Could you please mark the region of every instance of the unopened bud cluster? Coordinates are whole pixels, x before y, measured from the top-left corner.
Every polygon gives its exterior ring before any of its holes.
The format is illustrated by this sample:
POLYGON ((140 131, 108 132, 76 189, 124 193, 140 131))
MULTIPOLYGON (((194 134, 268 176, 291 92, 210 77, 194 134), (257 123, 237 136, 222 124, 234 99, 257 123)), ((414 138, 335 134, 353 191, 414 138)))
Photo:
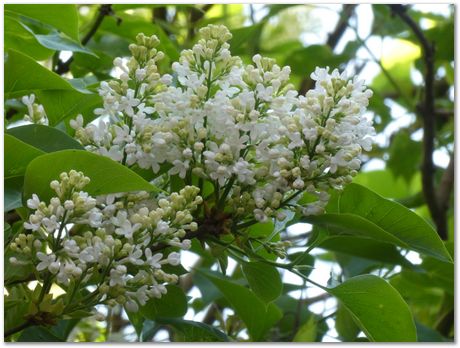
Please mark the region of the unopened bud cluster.
POLYGON ((202 200, 197 187, 187 186, 176 193, 153 200, 148 192, 127 193, 93 197, 83 190, 91 180, 82 173, 72 170, 68 173, 61 173, 59 180, 52 181, 50 186, 57 194, 46 204, 35 194, 27 201, 27 205, 33 212, 24 224, 25 232, 18 235, 10 245, 13 256, 9 259, 9 263, 23 265, 32 264, 42 279, 50 279, 65 288, 72 284, 83 288, 91 284, 96 285, 90 305, 101 303, 123 304, 129 311, 135 311, 149 299, 161 297, 166 291, 165 284, 177 282, 178 276, 163 269, 163 265, 180 265, 179 249, 189 249, 192 243, 186 237, 188 232, 196 231, 198 227, 192 215, 202 200), (153 251, 159 244, 167 247, 157 252, 153 251))

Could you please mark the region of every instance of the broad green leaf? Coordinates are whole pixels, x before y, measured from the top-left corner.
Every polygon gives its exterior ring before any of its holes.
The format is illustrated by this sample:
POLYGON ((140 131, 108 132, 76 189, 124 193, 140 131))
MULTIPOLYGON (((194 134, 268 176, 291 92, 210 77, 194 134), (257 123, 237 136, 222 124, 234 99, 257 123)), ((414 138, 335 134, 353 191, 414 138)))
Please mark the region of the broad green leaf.
MULTIPOLYGON (((59 320, 56 325, 55 325, 48 330, 54 335, 61 339, 62 341, 66 341, 69 335, 73 329, 78 323, 81 319, 69 319, 65 320, 59 320)), ((91 312, 87 312, 86 317, 91 315, 91 312)))
POLYGON ((341 54, 334 54, 329 46, 325 45, 310 45, 310 46, 302 48, 291 53, 286 59, 285 64, 290 66, 294 74, 302 76, 309 76, 315 69, 318 65, 323 66, 328 66, 332 69, 336 68, 348 58, 341 54))
POLYGON ((315 341, 317 334, 317 322, 316 318, 312 314, 309 318, 298 330, 293 339, 293 342, 315 342, 315 341))
POLYGON ((407 183, 402 177, 396 178, 390 170, 374 170, 376 171, 360 172, 353 180, 354 183, 362 185, 380 195, 387 198, 398 199, 402 199, 411 196, 421 191, 421 181, 419 172, 415 174, 410 183, 407 183))
POLYGON ((26 94, 36 90, 74 90, 74 87, 67 81, 38 63, 31 58, 15 50, 9 50, 5 62, 5 74, 4 89, 6 98, 12 98, 26 94))
POLYGON ((208 271, 200 270, 221 292, 245 324, 248 330, 249 335, 253 341, 261 341, 268 329, 276 323, 282 316, 282 314, 276 306, 272 302, 267 306, 252 292, 248 289, 208 271))
POLYGON ((17 176, 13 177, 4 180, 4 211, 6 212, 17 208, 22 206, 22 189, 24 181, 24 176, 17 176))
POLYGON ((64 35, 59 33, 51 33, 46 35, 36 34, 34 35, 37 41, 43 46, 49 49, 59 51, 66 51, 79 52, 91 55, 98 56, 86 47, 82 46, 80 42, 75 41, 64 35))
POLYGON ((398 265, 402 265, 408 267, 412 266, 410 262, 401 255, 394 245, 387 243, 383 243, 372 239, 350 236, 331 236, 318 245, 318 247, 324 249, 342 253, 387 264, 398 265))
POLYGON ((22 24, 16 19, 5 13, 4 20, 4 50, 7 51, 11 49, 21 52, 39 61, 48 59, 53 53, 53 51, 41 45, 33 34, 26 30, 22 24))
POLYGON ((391 285, 381 278, 373 275, 362 275, 350 279, 336 287, 326 290, 331 294, 338 298, 354 317, 357 323, 366 335, 371 341, 384 342, 415 342, 417 339, 414 321, 408 306, 404 301, 400 294, 391 285))
POLYGON ((28 144, 27 144, 11 135, 5 133, 4 138, 4 160, 5 168, 4 175, 5 179, 24 175, 24 174, 29 163, 35 158, 39 156, 44 154, 44 152, 28 144))
POLYGON ((56 5, 48 4, 7 4, 5 7, 5 12, 9 11, 34 19, 38 21, 52 26, 62 32, 66 34, 74 40, 79 41, 78 15, 76 4, 54 4, 56 5))
POLYGON ((65 133, 55 128, 43 125, 33 124, 21 126, 8 129, 6 133, 11 135, 20 140, 44 152, 53 152, 66 149, 77 149, 82 150, 84 149, 79 142, 69 136, 65 133))
POLYGON ((201 299, 205 306, 217 300, 222 296, 218 289, 213 284, 206 276, 199 272, 195 272, 193 275, 193 281, 194 285, 198 288, 201 294, 201 299))
POLYGON ((18 342, 61 342, 65 341, 65 340, 44 327, 40 326, 31 326, 33 327, 26 328, 21 334, 18 339, 18 342))
POLYGON ((295 252, 297 253, 290 254, 288 255, 288 259, 297 266, 298 271, 303 274, 303 275, 308 277, 311 272, 313 271, 315 263, 315 257, 311 255, 307 252, 295 252))
POLYGON ((186 314, 187 308, 187 300, 185 295, 182 289, 174 285, 167 285, 167 293, 159 299, 155 298, 151 299, 143 306, 139 308, 140 313, 146 318, 152 320, 156 320, 157 318, 170 317, 181 317, 186 314))
POLYGON ((406 183, 410 183, 412 177, 419 170, 422 156, 422 143, 419 141, 415 141, 411 139, 411 133, 406 129, 404 129, 392 136, 391 144, 389 150, 389 158, 387 162, 387 166, 393 173, 397 177, 402 176, 406 181, 406 183))
POLYGON ((34 273, 34 266, 30 263, 15 265, 11 264, 10 258, 14 256, 19 260, 23 260, 23 255, 13 252, 10 248, 6 248, 4 255, 4 271, 5 285, 9 286, 8 285, 16 281, 20 281, 25 279, 29 279, 34 273))
POLYGON ((102 98, 97 94, 84 94, 74 90, 42 90, 37 93, 37 97, 39 101, 44 107, 51 126, 54 126, 63 120, 74 118, 79 114, 82 114, 86 123, 90 122, 95 118, 94 109, 98 107, 102 104, 102 98))
POLYGON ((142 32, 146 35, 155 35, 159 38, 160 42, 158 49, 164 52, 166 57, 171 61, 177 61, 179 58, 179 53, 175 45, 161 27, 149 21, 145 21, 144 18, 122 13, 118 16, 123 20, 119 23, 114 20, 107 20, 102 23, 100 27, 100 32, 105 33, 111 33, 127 39, 131 42, 135 42, 135 38, 138 33, 142 32))
POLYGON ((20 291, 22 290, 17 287, 11 288, 13 289, 8 289, 10 295, 4 297, 4 330, 6 331, 17 327, 25 322, 25 318, 24 318, 27 313, 29 305, 26 296, 21 296, 20 291))
POLYGON ((28 198, 35 192, 41 199, 46 201, 52 197, 53 193, 49 185, 52 180, 58 180, 61 172, 68 172, 73 169, 82 172, 92 180, 83 190, 94 196, 111 193, 137 191, 153 191, 157 189, 128 168, 106 157, 80 150, 63 150, 57 152, 49 153, 38 157, 31 162, 27 168, 25 175, 24 190, 24 199, 28 198))
POLYGON ((131 324, 134 328, 138 337, 140 337, 142 333, 143 328, 145 319, 144 318, 140 312, 134 312, 126 311, 126 313, 131 324))
POLYGON ((304 221, 340 229, 350 233, 375 239, 382 242, 392 243, 436 258, 442 261, 452 262, 451 257, 437 233, 430 224, 421 217, 399 203, 386 199, 360 185, 350 183, 339 197, 339 213, 319 215, 305 218, 304 221))
POLYGON ((417 331, 418 342, 448 342, 450 341, 443 336, 437 331, 420 323, 416 321, 415 323, 417 331))
POLYGON ((276 268, 263 262, 246 262, 242 264, 242 269, 245 276, 248 281, 250 287, 259 298, 268 303, 276 299, 281 295, 283 286, 281 280, 280 274, 276 268))
POLYGON ((162 318, 155 321, 160 324, 165 325, 173 329, 173 342, 225 342, 229 341, 229 337, 221 331, 217 329, 212 326, 199 322, 187 320, 177 319, 166 319, 162 318))
POLYGON ((257 223, 247 228, 247 232, 250 237, 254 238, 258 238, 267 237, 272 233, 275 226, 274 225, 273 221, 269 221, 264 223, 257 223))
POLYGON ((238 28, 231 30, 232 35, 232 39, 230 40, 231 50, 234 55, 248 53, 246 47, 249 42, 258 42, 261 34, 261 30, 264 22, 260 22, 250 26, 246 26, 238 28))
MULTIPOLYGON (((455 280, 455 276, 454 263, 449 263, 443 262, 431 257, 425 257, 421 265, 421 266, 426 272, 427 277, 430 279, 432 284, 441 287, 448 293, 454 295, 455 280)), ((454 257, 454 243, 451 241, 444 243, 453 259, 454 257)))
POLYGON ((139 340, 141 342, 151 342, 156 333, 161 329, 161 325, 160 325, 155 322, 151 320, 144 320, 142 331, 140 335, 139 340))
POLYGON ((356 324, 352 315, 345 306, 341 303, 339 303, 336 315, 335 322, 335 328, 340 337, 345 341, 353 341, 357 336, 360 331, 359 327, 356 324))

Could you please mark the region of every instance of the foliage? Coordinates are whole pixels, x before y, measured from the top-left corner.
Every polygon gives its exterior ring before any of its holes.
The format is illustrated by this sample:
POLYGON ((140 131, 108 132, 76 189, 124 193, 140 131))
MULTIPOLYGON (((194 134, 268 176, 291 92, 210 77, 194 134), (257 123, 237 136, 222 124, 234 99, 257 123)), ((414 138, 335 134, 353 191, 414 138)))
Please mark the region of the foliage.
POLYGON ((5 7, 4 30, 5 170, 4 174, 5 340, 23 342, 54 341, 156 341, 163 337, 174 342, 280 341, 284 342, 353 341, 405 342, 452 341, 454 337, 453 153, 454 149, 453 85, 454 81, 453 7, 444 5, 445 14, 422 12, 418 6, 382 5, 338 5, 337 24, 328 35, 318 15, 319 5, 170 5, 146 4, 88 5, 31 5, 9 4, 5 7), (357 23, 366 6, 373 14, 369 37, 360 38, 357 23), (433 138, 427 140, 427 99, 431 91, 435 122, 433 138), (450 157, 451 164, 427 163, 430 140, 435 146, 429 155, 450 157), (339 68, 359 77, 356 81, 315 67, 339 68), (378 56, 371 46, 376 40, 391 47, 378 56), (98 257, 88 251, 113 243, 113 256, 103 248, 98 257), (428 56, 432 42, 435 46, 431 76, 428 56), (251 129, 251 119, 260 118, 257 124, 267 132, 251 129), (366 119, 371 119, 377 135, 371 150, 372 128, 366 119), (235 113, 235 122, 226 120, 228 109, 235 113), (180 266, 179 250, 188 249, 180 266), (191 264, 187 253, 191 253, 199 260, 191 264), (317 275, 331 270, 329 280, 317 275), (201 130, 203 142, 192 137, 201 130), (321 292, 312 297, 310 285, 321 292), (322 301, 329 310, 317 310, 322 301), (438 194, 430 196, 430 184, 438 194), (350 141, 339 137, 349 133, 350 141), (277 175, 269 174, 278 165, 277 175))

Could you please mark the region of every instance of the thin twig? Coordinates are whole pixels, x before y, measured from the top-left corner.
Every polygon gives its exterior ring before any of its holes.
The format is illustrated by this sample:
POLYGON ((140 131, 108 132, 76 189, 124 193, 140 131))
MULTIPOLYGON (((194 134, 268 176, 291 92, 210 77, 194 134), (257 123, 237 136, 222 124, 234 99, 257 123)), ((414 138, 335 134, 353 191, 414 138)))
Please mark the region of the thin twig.
POLYGON ((434 81, 435 77, 434 60, 434 51, 435 53, 434 43, 429 42, 419 25, 406 13, 406 6, 400 5, 389 5, 393 13, 401 18, 401 20, 407 24, 419 41, 423 51, 423 59, 425 66, 424 80, 425 85, 423 105, 420 110, 423 121, 423 147, 422 182, 423 192, 432 218, 437 228, 439 236, 443 239, 447 239, 447 221, 445 212, 438 203, 435 186, 434 177, 435 170, 433 160, 434 145, 436 125, 436 121, 434 105, 434 81))
MULTIPOLYGON (((81 42, 84 47, 91 39, 95 34, 99 28, 103 21, 106 16, 113 15, 112 4, 104 4, 99 7, 98 13, 96 18, 92 26, 88 32, 84 37, 81 42)), ((61 75, 69 71, 70 69, 70 65, 74 59, 72 55, 66 62, 58 61, 57 65, 56 72, 61 75)))

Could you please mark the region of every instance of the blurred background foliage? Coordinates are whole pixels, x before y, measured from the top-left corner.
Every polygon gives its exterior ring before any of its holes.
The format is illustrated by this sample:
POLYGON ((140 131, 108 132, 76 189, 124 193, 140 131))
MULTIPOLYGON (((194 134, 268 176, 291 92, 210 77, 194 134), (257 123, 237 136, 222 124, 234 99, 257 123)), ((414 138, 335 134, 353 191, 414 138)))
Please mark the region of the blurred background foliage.
MULTIPOLYGON (((314 86, 309 76, 316 66, 344 69, 363 78, 374 93, 369 106, 369 114, 378 133, 373 150, 364 159, 363 168, 355 181, 388 198, 392 198, 412 209, 429 221, 433 221, 423 191, 424 131, 426 54, 419 38, 402 18, 398 11, 410 17, 429 43, 434 43, 433 113, 429 116, 435 119, 433 159, 434 163, 434 188, 441 196, 439 203, 448 222, 447 235, 442 236, 453 255, 453 197, 449 194, 453 188, 454 114, 454 5, 420 5, 392 8, 387 5, 303 5, 273 4, 269 5, 229 4, 174 5, 116 4, 112 5, 77 5, 74 18, 67 5, 35 5, 51 7, 47 15, 33 6, 5 5, 5 52, 12 49, 22 54, 22 71, 7 58, 5 72, 22 73, 26 79, 28 58, 69 79, 72 89, 37 86, 32 88, 45 108, 53 126, 71 131, 67 122, 81 112, 87 122, 95 119, 92 111, 101 101, 94 92, 99 81, 110 79, 113 69, 112 61, 116 56, 129 56, 128 46, 139 32, 159 37, 166 56, 161 65, 163 72, 178 58, 180 50, 193 46, 199 28, 211 23, 224 24, 232 31, 231 51, 248 64, 255 53, 275 58, 279 65, 289 65, 292 70, 292 80, 301 94, 314 86)), ((362 251, 372 246, 358 245, 346 247, 338 241, 325 244, 316 256, 316 266, 324 273, 330 271, 333 277, 344 278, 377 270, 395 286, 409 304, 416 321, 420 341, 450 341, 453 336, 453 268, 428 257, 420 259, 416 253, 404 254, 414 265, 391 264, 378 259, 381 249, 362 251)), ((295 284, 285 280, 283 295, 275 302, 283 313, 281 318, 266 334, 266 341, 346 341, 365 340, 347 311, 325 295, 301 291, 305 284, 295 284)), ((211 283, 199 274, 182 277, 181 286, 189 293, 191 305, 187 317, 215 326, 234 339, 245 339, 244 327, 227 302, 211 283)), ((111 328, 86 320, 81 320, 67 339, 74 341, 104 341, 110 331, 110 340, 137 340, 133 327, 120 309, 111 313, 111 328)), ((139 322, 139 318, 129 318, 143 340, 190 340, 201 329, 176 322, 165 323, 139 322)), ((15 98, 24 94, 6 75, 5 84, 5 104, 6 128, 22 118, 26 109, 15 98)), ((295 246, 305 246, 311 233, 309 226, 302 225, 282 233, 282 238, 291 240, 295 246)), ((215 259, 201 250, 200 267, 211 267, 215 259)), ((243 274, 237 267, 230 277, 241 283, 243 274)), ((315 264, 315 258, 310 258, 311 267, 315 264)))

